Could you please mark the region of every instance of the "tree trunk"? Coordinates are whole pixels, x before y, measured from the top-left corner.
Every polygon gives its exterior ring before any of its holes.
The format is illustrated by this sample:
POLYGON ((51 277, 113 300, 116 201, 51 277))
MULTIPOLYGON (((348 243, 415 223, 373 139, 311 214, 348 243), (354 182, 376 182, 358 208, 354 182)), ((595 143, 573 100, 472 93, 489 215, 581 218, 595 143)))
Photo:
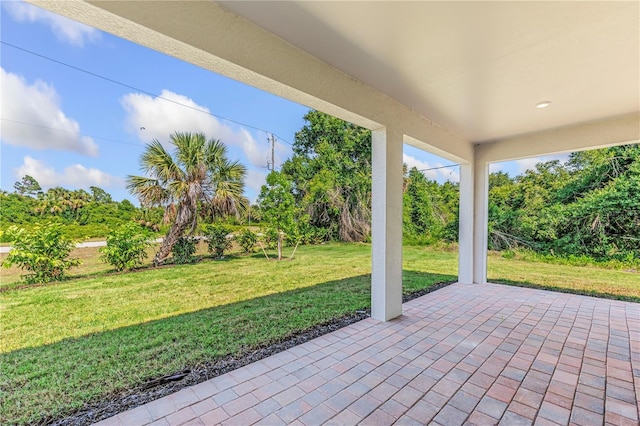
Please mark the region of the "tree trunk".
POLYGON ((282 238, 282 234, 279 230, 278 235, 277 242, 277 246, 278 260, 282 260, 282 242, 283 236, 282 238))
POLYGON ((186 206, 182 205, 180 207, 174 223, 169 230, 153 260, 153 266, 157 266, 163 263, 169 256, 173 247, 177 241, 184 233, 191 221, 192 213, 186 206))

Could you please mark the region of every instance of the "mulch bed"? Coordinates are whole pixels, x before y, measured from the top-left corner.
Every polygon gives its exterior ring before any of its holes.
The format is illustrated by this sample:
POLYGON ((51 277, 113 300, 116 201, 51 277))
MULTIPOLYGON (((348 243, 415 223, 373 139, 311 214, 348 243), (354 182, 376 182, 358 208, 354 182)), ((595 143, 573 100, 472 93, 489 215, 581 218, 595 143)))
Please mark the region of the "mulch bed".
MULTIPOLYGON (((358 311, 313 327, 304 331, 291 335, 262 347, 249 349, 237 356, 228 356, 214 362, 201 364, 169 375, 154 379, 135 388, 126 390, 106 396, 98 403, 88 404, 83 408, 64 418, 44 417, 36 424, 43 425, 88 425, 176 392, 186 387, 200 383, 306 342, 323 335, 370 317, 370 309, 358 311)), ((414 299, 447 286, 456 281, 437 283, 427 289, 420 290, 403 296, 403 303, 414 299)))

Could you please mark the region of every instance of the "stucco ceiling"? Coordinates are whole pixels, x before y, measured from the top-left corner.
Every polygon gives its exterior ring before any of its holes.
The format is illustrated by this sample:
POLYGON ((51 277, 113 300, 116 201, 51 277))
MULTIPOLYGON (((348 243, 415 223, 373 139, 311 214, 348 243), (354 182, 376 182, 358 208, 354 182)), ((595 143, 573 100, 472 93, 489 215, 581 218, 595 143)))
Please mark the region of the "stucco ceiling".
POLYGON ((362 82, 371 86, 467 140, 478 142, 491 140, 636 112, 640 111, 640 2, 281 2, 244 2, 222 1, 224 7, 362 82), (553 103, 547 109, 536 109, 536 103, 548 100, 553 103))

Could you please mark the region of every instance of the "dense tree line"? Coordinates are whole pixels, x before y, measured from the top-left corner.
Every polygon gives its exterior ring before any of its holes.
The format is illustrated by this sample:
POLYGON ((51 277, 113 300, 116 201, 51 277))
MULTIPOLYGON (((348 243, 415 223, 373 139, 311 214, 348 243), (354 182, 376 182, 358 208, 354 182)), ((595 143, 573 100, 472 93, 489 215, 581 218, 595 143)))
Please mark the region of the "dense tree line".
POLYGON ((427 179, 423 172, 418 170, 414 167, 407 171, 405 167, 404 182, 403 209, 403 230, 404 242, 410 244, 431 244, 442 240, 447 241, 457 241, 458 232, 459 184, 448 181, 441 184, 435 181, 427 179))
MULTIPOLYGON (((564 256, 587 256, 596 260, 617 260, 635 263, 640 257, 640 144, 573 153, 565 164, 553 161, 538 164, 535 169, 514 178, 500 172, 490 174, 489 215, 489 248, 496 250, 526 248, 541 253, 564 256)), ((311 110, 305 117, 306 124, 296 135, 292 158, 283 163, 282 172, 289 181, 301 219, 306 219, 311 230, 329 240, 352 241, 367 241, 370 237, 371 181, 371 134, 367 130, 319 112, 311 110)), ((427 179, 420 170, 405 168, 404 180, 403 231, 405 243, 425 244, 441 241, 456 241, 458 236, 459 187, 457 183, 440 183, 427 179)))
MULTIPOLYGON (((295 137, 292 157, 284 162, 280 172, 272 172, 260 194, 258 205, 250 206, 242 195, 245 171, 241 164, 228 160, 223 144, 199 134, 172 134, 175 153, 168 152, 156 141, 149 144, 141 162, 150 177, 129 176, 129 187, 145 208, 136 208, 129 201, 116 202, 101 188, 91 187, 90 191, 55 188, 43 192, 36 180, 28 175, 14 185, 15 193, 0 192, 0 230, 12 225, 27 227, 53 218, 64 224, 66 234, 73 238, 105 235, 116 226, 132 221, 157 231, 163 222, 169 240, 157 262, 164 260, 175 243, 184 235, 196 232, 199 224, 233 220, 244 224, 261 220, 266 234, 278 246, 280 257, 283 238, 293 244, 326 241, 364 242, 370 240, 371 204, 371 132, 365 129, 316 111, 305 114, 305 124, 295 137)), ((489 176, 489 248, 495 250, 530 249, 538 253, 563 256, 584 256, 597 260, 615 260, 636 264, 640 258, 640 145, 636 144, 570 154, 568 162, 552 161, 541 163, 519 176, 512 177, 500 171, 489 176)), ((405 168, 403 191, 403 238, 407 244, 428 244, 440 241, 457 242, 459 193, 458 183, 429 181, 421 170, 405 168)))
POLYGON ((501 250, 517 247, 527 247, 537 252, 567 256, 586 256, 599 260, 637 261, 640 257, 640 145, 635 144, 581 152, 571 154, 569 160, 563 164, 558 161, 539 163, 534 170, 529 170, 522 175, 512 178, 502 173, 493 173, 490 178, 489 222, 490 248, 501 250))
MULTIPOLYGON (((572 153, 565 164, 556 160, 537 164, 535 168, 513 178, 503 172, 491 173, 489 179, 489 248, 495 250, 529 249, 539 253, 564 257, 583 256, 600 261, 617 260, 636 264, 640 258, 640 145, 636 144, 572 153)), ((426 179, 419 171, 412 169, 405 176, 404 211, 404 241, 413 242, 453 241, 457 240, 458 216, 458 185, 448 182, 441 184, 426 179)))
MULTIPOLYGON (((20 182, 16 182, 14 193, 0 191, 0 230, 5 230, 14 225, 28 229, 38 224, 57 222, 63 225, 63 235, 73 239, 80 239, 106 236, 110 230, 120 225, 133 221, 153 231, 159 231, 162 225, 163 211, 157 208, 136 208, 128 199, 120 202, 113 201, 111 195, 102 188, 92 186, 89 191, 81 190, 71 190, 60 187, 54 187, 42 192, 37 180, 26 175, 20 182), (29 183, 28 187, 24 186, 25 181, 29 183)), ((2 242, 6 239, 2 233, 2 242)))
MULTIPOLYGON (((310 111, 304 118, 306 123, 296 135, 293 147, 293 156, 283 164, 281 172, 290 184, 299 213, 297 223, 306 222, 308 233, 319 235, 324 239, 351 242, 366 241, 370 239, 371 207, 371 131, 317 111, 310 111)), ((404 236, 406 242, 424 244, 443 239, 455 240, 457 235, 458 184, 448 182, 441 184, 427 179, 423 173, 414 168, 408 171, 405 167, 404 186, 404 236)))

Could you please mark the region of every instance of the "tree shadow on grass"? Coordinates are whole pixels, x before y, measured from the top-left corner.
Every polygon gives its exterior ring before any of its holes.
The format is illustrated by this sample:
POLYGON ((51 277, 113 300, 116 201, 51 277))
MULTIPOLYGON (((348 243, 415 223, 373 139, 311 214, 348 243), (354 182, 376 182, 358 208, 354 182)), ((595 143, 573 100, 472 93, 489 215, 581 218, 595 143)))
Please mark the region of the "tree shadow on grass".
MULTIPOLYGON (((367 317, 370 305, 370 273, 234 303, 76 338, 70 338, 48 345, 22 349, 0 355, 2 378, 0 385, 0 417, 8 423, 23 423, 88 424, 150 401, 276 353, 367 317), (153 388, 145 389, 150 380, 188 370, 188 374, 179 382, 169 382, 153 388)), ((405 294, 439 287, 438 283, 455 281, 455 276, 404 270, 405 294)))

